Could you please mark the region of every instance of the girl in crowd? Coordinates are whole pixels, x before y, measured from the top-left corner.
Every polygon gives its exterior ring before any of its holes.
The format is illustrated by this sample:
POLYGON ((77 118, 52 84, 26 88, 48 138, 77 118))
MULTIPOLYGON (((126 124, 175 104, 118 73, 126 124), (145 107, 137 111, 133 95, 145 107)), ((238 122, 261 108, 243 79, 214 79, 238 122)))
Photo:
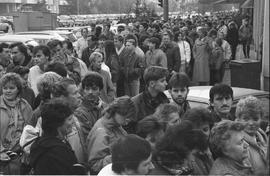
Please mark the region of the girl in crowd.
POLYGON ((135 117, 136 113, 136 108, 134 104, 129 97, 125 96, 126 97, 121 97, 115 100, 104 110, 104 114, 95 124, 91 130, 87 138, 88 163, 90 168, 90 174, 96 174, 107 164, 111 162, 110 155, 111 155, 110 150, 110 145, 115 141, 128 133, 121 127, 128 124, 127 123, 135 117))

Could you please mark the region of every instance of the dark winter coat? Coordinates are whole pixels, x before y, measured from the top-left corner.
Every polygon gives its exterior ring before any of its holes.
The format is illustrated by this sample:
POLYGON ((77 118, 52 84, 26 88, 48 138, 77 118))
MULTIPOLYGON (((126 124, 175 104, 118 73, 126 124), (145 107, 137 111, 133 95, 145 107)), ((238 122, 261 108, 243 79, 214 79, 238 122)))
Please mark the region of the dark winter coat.
POLYGON ((34 174, 37 175, 66 175, 77 174, 73 172, 73 168, 72 166, 77 163, 77 160, 75 155, 73 151, 68 143, 65 143, 56 137, 52 136, 44 136, 38 139, 32 144, 30 152, 30 164, 34 170, 34 174))

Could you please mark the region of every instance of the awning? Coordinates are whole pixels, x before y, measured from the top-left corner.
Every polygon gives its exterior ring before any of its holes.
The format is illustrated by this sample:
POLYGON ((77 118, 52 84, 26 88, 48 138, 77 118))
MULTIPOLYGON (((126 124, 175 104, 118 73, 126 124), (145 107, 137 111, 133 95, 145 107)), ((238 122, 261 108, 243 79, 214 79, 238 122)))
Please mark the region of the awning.
POLYGON ((254 0, 246 0, 241 6, 241 8, 253 8, 254 6, 254 0))

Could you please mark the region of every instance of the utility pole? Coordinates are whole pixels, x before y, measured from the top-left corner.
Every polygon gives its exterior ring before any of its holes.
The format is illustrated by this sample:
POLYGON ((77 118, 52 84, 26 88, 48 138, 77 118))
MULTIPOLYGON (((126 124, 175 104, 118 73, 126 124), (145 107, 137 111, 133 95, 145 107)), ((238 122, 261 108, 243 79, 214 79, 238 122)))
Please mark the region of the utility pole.
POLYGON ((81 14, 80 13, 80 0, 77 0, 77 15, 81 14))
POLYGON ((167 21, 168 21, 169 11, 169 4, 168 0, 163 0, 163 10, 164 20, 167 21))

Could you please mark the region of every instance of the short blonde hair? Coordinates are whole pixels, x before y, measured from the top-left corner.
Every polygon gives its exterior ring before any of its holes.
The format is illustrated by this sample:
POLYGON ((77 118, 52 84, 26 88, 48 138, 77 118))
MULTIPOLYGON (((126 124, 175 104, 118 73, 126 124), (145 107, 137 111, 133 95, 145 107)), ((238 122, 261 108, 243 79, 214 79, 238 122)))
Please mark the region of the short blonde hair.
POLYGON ((253 96, 249 96, 247 97, 242 99, 241 98, 237 104, 235 116, 240 119, 243 114, 247 114, 251 116, 251 117, 255 114, 259 114, 261 118, 263 117, 264 113, 262 105, 262 102, 260 100, 253 96))

